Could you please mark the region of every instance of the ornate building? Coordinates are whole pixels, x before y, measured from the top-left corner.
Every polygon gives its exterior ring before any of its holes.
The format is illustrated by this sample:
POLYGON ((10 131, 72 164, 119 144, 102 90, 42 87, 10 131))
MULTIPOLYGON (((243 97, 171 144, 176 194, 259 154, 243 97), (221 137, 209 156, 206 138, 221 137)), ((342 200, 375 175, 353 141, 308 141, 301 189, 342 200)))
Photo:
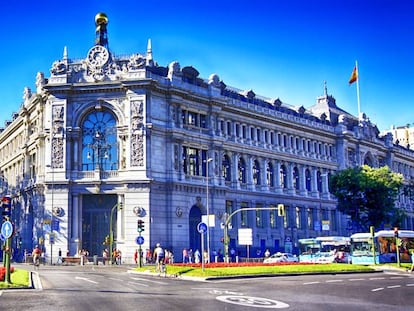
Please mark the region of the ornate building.
MULTIPOLYGON (((414 175, 414 153, 393 143, 391 134, 380 138, 377 128, 365 118, 359 122, 355 117, 337 107, 335 99, 325 91, 310 108, 288 106, 279 99, 272 100, 256 95, 252 90, 242 91, 228 86, 215 74, 204 80, 194 67, 173 62, 167 67, 159 66, 153 59, 150 40, 145 54, 134 54, 128 57, 117 57, 108 49, 107 18, 101 13, 96 16, 96 41, 84 59, 71 60, 65 48, 63 59, 54 62, 47 79, 42 72, 37 74, 35 94, 26 87, 22 106, 0 133, 0 163, 3 192, 13 196, 12 218, 16 226, 15 247, 17 253, 41 243, 48 258, 54 263, 59 249, 74 256, 80 249, 87 249, 91 255, 101 255, 111 228, 114 233, 115 247, 121 250, 125 261, 131 262, 137 245, 137 220, 144 220, 143 249, 152 248, 158 242, 175 253, 176 260, 181 260, 181 250, 185 248, 200 249, 201 239, 197 227, 206 213, 212 215, 208 238, 211 251, 222 249, 223 223, 226 216, 239 209, 256 208, 238 213, 231 219, 230 246, 237 248, 243 256, 247 247, 238 243, 237 228, 252 228, 252 254, 265 249, 295 251, 299 238, 326 235, 348 235, 355 230, 346 217, 336 210, 336 202, 328 190, 329 174, 348 167, 365 164, 378 167, 386 164, 409 179, 414 175), (285 213, 280 217, 277 210, 263 210, 284 204, 285 213)), ((409 214, 403 227, 413 229, 413 204, 408 198, 402 197, 398 203, 409 214)))

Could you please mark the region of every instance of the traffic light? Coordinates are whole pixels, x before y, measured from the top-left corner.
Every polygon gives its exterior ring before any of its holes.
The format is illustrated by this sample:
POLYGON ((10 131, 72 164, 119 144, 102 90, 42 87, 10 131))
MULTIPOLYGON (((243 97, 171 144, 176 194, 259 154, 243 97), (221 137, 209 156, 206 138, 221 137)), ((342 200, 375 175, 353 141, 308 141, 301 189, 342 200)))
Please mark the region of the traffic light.
POLYGON ((395 227, 394 230, 394 235, 397 239, 399 235, 398 228, 399 227, 395 227))
POLYGON ((3 216, 10 217, 11 213, 11 197, 7 196, 3 196, 1 201, 3 209, 2 214, 3 216))
POLYGON ((278 216, 282 216, 281 217, 285 216, 285 209, 284 204, 278 204, 277 208, 278 210, 278 216))
POLYGON ((144 221, 142 220, 138 220, 137 223, 137 231, 140 233, 144 231, 144 221))

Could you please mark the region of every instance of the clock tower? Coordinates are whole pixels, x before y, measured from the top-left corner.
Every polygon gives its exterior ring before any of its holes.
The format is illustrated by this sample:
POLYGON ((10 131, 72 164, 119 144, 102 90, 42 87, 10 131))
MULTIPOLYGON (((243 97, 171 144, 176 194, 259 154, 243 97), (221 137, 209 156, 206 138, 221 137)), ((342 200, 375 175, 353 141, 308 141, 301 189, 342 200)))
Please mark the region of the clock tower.
POLYGON ((95 44, 88 52, 87 57, 87 61, 89 72, 93 77, 95 81, 102 81, 105 77, 105 68, 110 60, 110 53, 108 47, 107 27, 108 19, 105 13, 98 13, 95 17, 96 35, 95 40, 95 44))

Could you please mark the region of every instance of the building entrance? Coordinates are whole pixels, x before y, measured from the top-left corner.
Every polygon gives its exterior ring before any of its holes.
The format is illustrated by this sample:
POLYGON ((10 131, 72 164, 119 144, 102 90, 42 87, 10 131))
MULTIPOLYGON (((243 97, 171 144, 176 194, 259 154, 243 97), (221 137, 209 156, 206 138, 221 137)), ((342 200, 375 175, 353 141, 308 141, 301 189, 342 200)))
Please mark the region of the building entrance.
MULTIPOLYGON (((86 195, 82 197, 82 248, 88 251, 90 256, 96 255, 101 256, 104 249, 110 247, 104 244, 106 236, 109 236, 110 224, 110 216, 112 207, 117 204, 117 195, 86 195)), ((113 213, 113 220, 114 241, 116 237, 116 213, 113 213)))
POLYGON ((199 208, 195 205, 191 208, 189 216, 189 231, 190 243, 189 248, 193 250, 193 253, 197 248, 201 253, 201 235, 197 230, 197 226, 201 221, 201 212, 199 208))

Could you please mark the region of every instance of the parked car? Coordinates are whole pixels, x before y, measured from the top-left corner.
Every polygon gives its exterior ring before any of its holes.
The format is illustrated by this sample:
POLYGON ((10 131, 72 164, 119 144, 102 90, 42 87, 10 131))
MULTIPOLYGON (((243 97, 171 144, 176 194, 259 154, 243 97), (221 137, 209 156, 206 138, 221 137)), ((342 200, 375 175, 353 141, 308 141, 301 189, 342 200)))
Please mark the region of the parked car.
POLYGON ((266 263, 270 263, 287 262, 297 262, 299 261, 297 256, 290 253, 282 253, 278 252, 267 258, 262 262, 266 263))

